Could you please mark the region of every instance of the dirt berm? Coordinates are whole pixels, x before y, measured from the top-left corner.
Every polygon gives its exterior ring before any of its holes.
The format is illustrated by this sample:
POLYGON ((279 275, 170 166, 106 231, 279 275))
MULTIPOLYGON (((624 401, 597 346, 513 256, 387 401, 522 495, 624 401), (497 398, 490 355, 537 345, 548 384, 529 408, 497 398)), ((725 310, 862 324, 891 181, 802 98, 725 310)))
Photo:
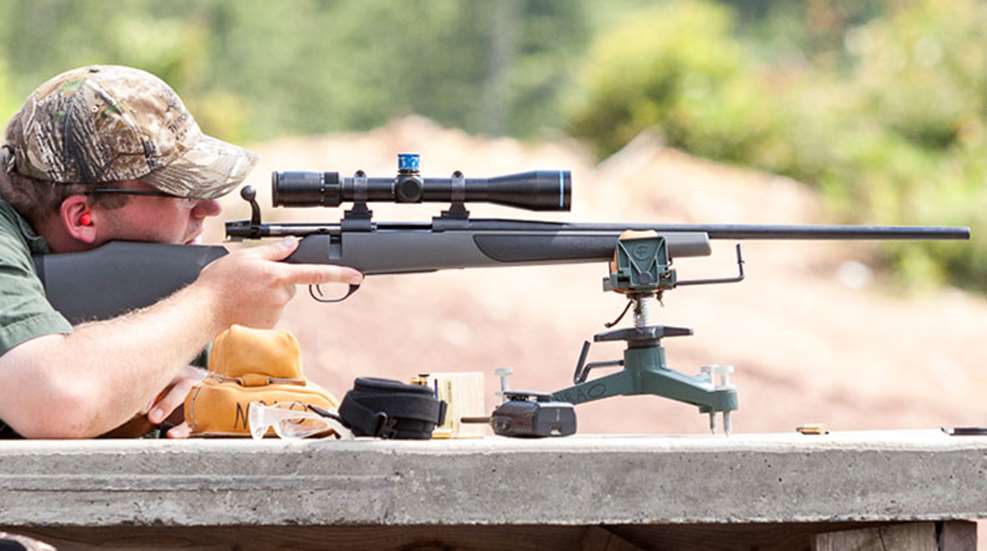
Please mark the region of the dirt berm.
MULTIPOLYGON (((825 422, 832 430, 987 425, 985 350, 987 299, 950 288, 908 294, 867 265, 873 243, 776 241, 745 243, 748 279, 740 284, 680 288, 667 294, 660 315, 663 324, 692 327, 695 336, 666 340, 671 367, 692 375, 707 363, 734 364, 741 408, 734 416, 735 432, 789 431, 803 422, 825 422)), ((370 277, 359 292, 341 305, 317 304, 301 288, 280 323, 300 338, 307 375, 342 397, 356 376, 375 375, 406 380, 418 372, 481 371, 487 374, 488 405, 494 405, 495 368, 511 367, 513 387, 552 390, 569 385, 581 343, 617 316, 625 304, 621 296, 600 291, 606 265, 590 265, 454 271, 434 274, 370 277)), ((574 183, 572 212, 547 215, 484 205, 470 206, 473 216, 567 220, 711 223, 828 223, 821 205, 809 187, 791 180, 696 159, 643 136, 597 167, 575 142, 525 144, 514 140, 474 137, 412 116, 371 132, 280 140, 255 146, 263 159, 248 181, 257 187, 264 213, 271 220, 336 221, 341 209, 270 209, 270 170, 334 170, 349 174, 360 168, 379 176, 394 174, 397 152, 420 152, 425 176, 447 176, 457 168, 469 176, 490 176, 543 168, 570 168, 574 183)), ((706 431, 706 420, 692 407, 653 397, 619 397, 577 407, 580 432, 643 433, 696 433, 706 431)), ((725 276, 735 273, 733 242, 715 242, 712 258, 682 259, 676 264, 680 279, 725 276)), ((374 205, 375 217, 382 220, 427 220, 446 205, 374 205)), ((248 217, 248 210, 237 197, 225 199, 224 220, 248 217)), ((618 359, 619 344, 596 344, 590 360, 618 359)), ((221 222, 210 224, 207 236, 214 242, 222 238, 221 222)))

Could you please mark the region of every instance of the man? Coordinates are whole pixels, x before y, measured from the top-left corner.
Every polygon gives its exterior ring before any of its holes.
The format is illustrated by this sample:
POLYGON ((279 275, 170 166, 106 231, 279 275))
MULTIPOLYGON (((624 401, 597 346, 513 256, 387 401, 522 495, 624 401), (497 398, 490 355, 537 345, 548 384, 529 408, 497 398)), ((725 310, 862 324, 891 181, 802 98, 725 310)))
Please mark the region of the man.
MULTIPOLYGON (((167 84, 149 73, 128 67, 94 66, 67 71, 38 87, 8 124, 0 162, 0 381, 0 430, 30 438, 87 438, 103 434, 142 412, 156 425, 182 404, 191 386, 202 376, 187 364, 219 333, 234 323, 256 327, 273 327, 298 284, 358 283, 363 276, 350 268, 280 263, 298 246, 294 238, 234 252, 208 265, 193 284, 152 306, 111 320, 72 326, 48 304, 31 259, 32 253, 85 251, 114 239, 190 244, 199 240, 205 218, 221 213, 216 199, 237 187, 256 163, 255 154, 203 134, 177 95, 167 84)), ((187 436, 188 428, 181 424, 168 432, 169 437, 187 436)))

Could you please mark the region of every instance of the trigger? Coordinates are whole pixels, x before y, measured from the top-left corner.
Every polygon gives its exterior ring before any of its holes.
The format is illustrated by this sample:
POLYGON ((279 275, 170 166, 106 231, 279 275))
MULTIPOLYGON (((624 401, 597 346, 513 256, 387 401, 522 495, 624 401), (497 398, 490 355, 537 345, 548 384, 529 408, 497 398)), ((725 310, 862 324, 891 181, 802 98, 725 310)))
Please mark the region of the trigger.
POLYGON ((326 299, 323 294, 319 285, 310 285, 309 290, 310 296, 316 301, 324 303, 336 303, 344 301, 357 291, 360 287, 360 284, 349 284, 349 290, 345 295, 337 299, 326 299))
POLYGON ((349 284, 349 289, 346 295, 339 299, 334 302, 340 302, 346 299, 359 290, 361 284, 349 284))

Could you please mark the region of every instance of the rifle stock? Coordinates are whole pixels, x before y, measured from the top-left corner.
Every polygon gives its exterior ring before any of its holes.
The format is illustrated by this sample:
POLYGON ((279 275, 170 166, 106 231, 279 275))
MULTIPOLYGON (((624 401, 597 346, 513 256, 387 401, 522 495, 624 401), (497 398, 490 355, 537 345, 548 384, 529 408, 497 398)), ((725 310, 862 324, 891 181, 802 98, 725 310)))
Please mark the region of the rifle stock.
MULTIPOLYGON (((491 230, 434 231, 427 229, 382 229, 372 232, 345 232, 337 235, 327 234, 309 235, 302 240, 298 249, 287 261, 294 263, 332 264, 353 267, 368 275, 430 272, 439 270, 488 267, 580 263, 609 260, 613 255, 620 231, 583 231, 573 225, 573 229, 518 230, 512 231, 507 227, 491 230)), ((711 252, 708 235, 698 232, 667 234, 671 254, 678 257, 708 256, 711 252)))
MULTIPOLYGON (((303 237, 297 250, 285 261, 293 263, 331 264, 353 267, 368 275, 429 272, 446 269, 553 264, 605 261, 611 258, 620 232, 564 230, 510 232, 504 229, 492 231, 441 231, 415 229, 341 233, 336 235, 314 234, 303 237)), ((193 282, 206 265, 228 253, 223 246, 174 245, 118 241, 108 243, 88 252, 35 255, 34 262, 50 303, 73 324, 112 318, 132 310, 149 306, 193 282)), ((703 256, 711 253, 708 238, 704 233, 683 233, 669 236, 671 251, 680 256, 703 256)))
POLYGON ((74 325, 89 321, 109 319, 132 310, 149 306, 196 280, 202 268, 214 260, 226 254, 227 250, 221 246, 176 245, 115 241, 85 252, 39 255, 34 256, 35 267, 44 287, 49 302, 74 325))

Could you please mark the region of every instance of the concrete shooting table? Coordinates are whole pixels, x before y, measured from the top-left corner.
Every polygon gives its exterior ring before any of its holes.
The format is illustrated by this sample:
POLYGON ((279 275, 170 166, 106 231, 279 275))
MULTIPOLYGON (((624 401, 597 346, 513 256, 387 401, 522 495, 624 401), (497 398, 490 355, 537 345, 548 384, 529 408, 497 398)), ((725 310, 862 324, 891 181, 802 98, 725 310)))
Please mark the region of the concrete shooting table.
POLYGON ((88 548, 301 549, 667 549, 916 549, 975 550, 976 524, 965 520, 987 517, 987 436, 951 436, 932 430, 842 433, 820 436, 773 434, 718 436, 584 436, 539 440, 491 438, 469 440, 399 441, 162 440, 0 441, 0 530, 36 537, 64 549, 88 548))

